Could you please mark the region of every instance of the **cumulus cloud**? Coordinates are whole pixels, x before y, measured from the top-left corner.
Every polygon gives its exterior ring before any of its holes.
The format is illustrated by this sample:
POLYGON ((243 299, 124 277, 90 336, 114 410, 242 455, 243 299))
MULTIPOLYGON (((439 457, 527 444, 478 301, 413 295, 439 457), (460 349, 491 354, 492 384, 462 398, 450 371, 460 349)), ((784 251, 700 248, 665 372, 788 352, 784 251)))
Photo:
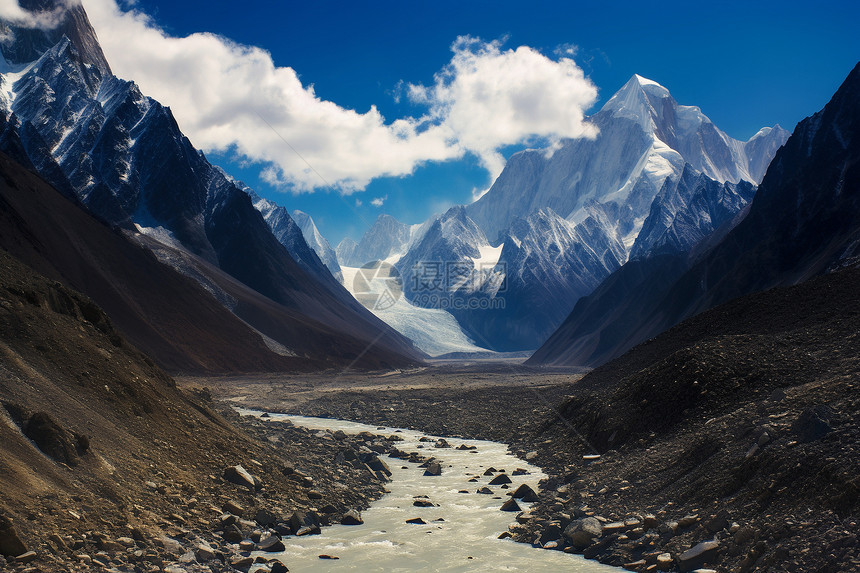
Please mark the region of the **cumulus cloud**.
POLYGON ((448 66, 436 75, 433 86, 408 85, 411 101, 429 103, 431 115, 457 134, 458 142, 481 158, 486 168, 496 176, 504 165, 504 159, 498 151, 501 147, 528 141, 532 138, 546 138, 552 141, 562 138, 595 137, 597 128, 584 120, 584 113, 596 100, 597 90, 571 58, 561 58, 556 61, 527 46, 502 51, 502 41, 486 43, 473 37, 460 37, 453 46, 454 57, 448 66))
POLYGON ((388 199, 388 195, 386 195, 381 197, 377 197, 371 200, 371 205, 378 208, 383 206, 384 202, 388 199))
POLYGON ((240 45, 220 36, 202 33, 173 38, 144 13, 117 5, 117 0, 84 0, 84 4, 115 74, 138 82, 143 92, 171 107, 182 128, 195 144, 205 150, 233 151, 241 158, 265 165, 263 176, 267 182, 299 192, 332 186, 344 194, 363 189, 374 177, 410 175, 422 163, 449 161, 473 152, 495 178, 505 163, 500 148, 537 139, 553 141, 566 137, 591 137, 597 130, 583 121, 584 111, 596 100, 596 89, 571 59, 553 60, 528 47, 503 50, 501 41, 486 43, 474 38, 459 38, 453 45, 451 63, 437 74, 431 86, 409 84, 393 88, 427 110, 422 116, 385 119, 375 106, 363 114, 317 97, 312 85, 303 85, 293 68, 276 66, 268 52, 256 47, 240 45))
POLYGON ((80 0, 66 0, 57 2, 57 6, 51 10, 36 12, 32 12, 21 8, 17 0, 0 0, 0 19, 22 28, 27 28, 50 29, 56 27, 61 21, 68 7, 75 5, 80 4, 80 0))

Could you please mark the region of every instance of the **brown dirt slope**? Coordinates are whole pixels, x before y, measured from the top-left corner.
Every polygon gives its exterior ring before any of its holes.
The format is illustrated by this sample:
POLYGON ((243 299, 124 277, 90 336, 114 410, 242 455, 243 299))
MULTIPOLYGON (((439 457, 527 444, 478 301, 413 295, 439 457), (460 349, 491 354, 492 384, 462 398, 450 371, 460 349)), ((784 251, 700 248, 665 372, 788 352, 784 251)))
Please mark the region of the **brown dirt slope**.
MULTIPOLYGON (((177 545, 204 540, 229 559, 229 549, 212 527, 227 499, 237 499, 252 519, 257 508, 265 508, 278 521, 286 521, 290 510, 334 503, 339 510, 366 505, 368 496, 382 489, 379 481, 329 468, 329 447, 297 430, 284 429, 279 438, 247 434, 212 410, 205 392, 182 393, 173 381, 115 331, 107 315, 86 297, 39 275, 0 249, 0 546, 7 540, 7 518, 27 546, 38 553, 37 564, 43 571, 69 571, 88 566, 81 553, 94 558, 103 551, 102 562, 117 564, 135 560, 145 569, 177 559, 186 550, 177 545), (226 468, 240 463, 262 479, 263 489, 254 494, 221 479, 226 468), (313 486, 326 497, 312 503, 306 480, 296 481, 285 468, 296 465, 316 479, 313 486), (130 551, 115 545, 120 537, 134 537, 130 551), (343 482, 349 489, 334 486, 333 478, 343 482)), ((0 554, 0 571, 7 563, 0 554)))

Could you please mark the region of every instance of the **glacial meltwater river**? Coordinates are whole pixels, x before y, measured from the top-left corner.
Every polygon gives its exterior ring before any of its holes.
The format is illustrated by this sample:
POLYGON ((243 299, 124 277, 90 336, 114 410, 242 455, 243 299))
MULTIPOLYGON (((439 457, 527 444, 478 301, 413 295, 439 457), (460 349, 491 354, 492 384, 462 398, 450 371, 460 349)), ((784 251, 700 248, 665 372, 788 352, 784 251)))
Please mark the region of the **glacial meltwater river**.
MULTIPOLYGON (((425 435, 435 441, 439 438, 414 431, 372 426, 340 420, 271 414, 270 420, 290 420, 294 425, 319 430, 339 430, 353 434, 365 431, 382 435, 396 434, 404 438, 396 447, 406 452, 416 451, 437 458, 442 466, 442 476, 424 477, 424 469, 403 460, 383 457, 393 473, 391 480, 386 486, 389 492, 361 513, 364 525, 323 527, 321 535, 283 538, 286 549, 283 553, 260 554, 268 558, 279 558, 293 573, 354 571, 361 572, 553 572, 618 573, 618 569, 563 552, 540 549, 498 537, 515 519, 517 513, 500 511, 501 504, 510 497, 505 494, 525 482, 537 491, 538 481, 546 476, 539 469, 508 453, 506 444, 494 442, 445 438, 452 448, 434 448, 432 442, 418 442, 425 435), (497 469, 505 469, 512 482, 507 490, 492 485, 493 495, 477 494, 475 490, 488 484, 492 477, 483 476, 484 471, 491 466, 497 469), (437 507, 413 507, 414 496, 427 496, 437 507), (476 452, 456 449, 461 444, 478 446, 476 452), (408 524, 406 520, 419 517, 426 521, 425 525, 408 524), (511 475, 516 468, 528 469, 529 475, 511 475), (320 560, 320 555, 337 556, 338 560, 320 560), (468 481, 478 475, 479 482, 468 481)), ((242 414, 260 414, 241 409, 242 414)), ((524 511, 530 504, 520 502, 524 511)))

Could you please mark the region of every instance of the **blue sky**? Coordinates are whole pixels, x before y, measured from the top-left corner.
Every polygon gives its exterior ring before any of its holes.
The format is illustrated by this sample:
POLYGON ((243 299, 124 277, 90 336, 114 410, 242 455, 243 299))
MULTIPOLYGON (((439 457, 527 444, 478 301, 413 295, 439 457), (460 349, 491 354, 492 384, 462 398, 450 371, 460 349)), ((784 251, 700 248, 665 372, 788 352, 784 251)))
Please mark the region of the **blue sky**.
MULTIPOLYGON (((451 47, 458 37, 468 36, 496 44, 501 53, 525 45, 555 61, 574 45, 573 60, 598 90, 595 101, 583 111, 593 113, 635 72, 665 85, 679 103, 698 106, 728 135, 745 140, 763 126, 778 123, 790 131, 798 121, 822 107, 860 57, 860 3, 853 1, 829 2, 721 2, 703 6, 697 2, 614 2, 610 3, 471 1, 282 2, 270 0, 245 0, 241 3, 216 0, 138 0, 133 5, 168 36, 180 38, 204 31, 268 51, 276 66, 293 68, 304 87, 312 84, 315 97, 365 115, 374 105, 386 122, 425 115, 429 106, 404 96, 408 83, 432 87, 435 75, 453 61, 451 47)), ((199 130, 202 145, 191 128, 192 142, 209 149, 209 158, 275 202, 310 213, 323 233, 335 245, 346 235, 357 239, 381 211, 415 224, 453 204, 471 202, 474 191, 486 188, 491 182, 485 159, 470 151, 444 161, 416 161, 413 174, 373 177, 344 196, 319 184, 312 192, 289 193, 290 184, 273 186, 261 163, 243 159, 235 146, 223 151, 207 140, 212 131, 199 130), (371 204, 373 199, 385 199, 380 208, 371 204)), ((302 136, 289 143, 323 174, 326 156, 302 149, 302 136)), ((524 141, 496 148, 505 156, 527 145, 524 141)), ((172 107, 184 129, 182 105, 172 107)), ((372 148, 366 149, 368 163, 379 159, 372 148)), ((130 62, 118 74, 137 71, 130 62)), ((93 21, 101 38, 103 30, 97 16, 93 21)), ((155 97, 165 99, 154 85, 155 97)))

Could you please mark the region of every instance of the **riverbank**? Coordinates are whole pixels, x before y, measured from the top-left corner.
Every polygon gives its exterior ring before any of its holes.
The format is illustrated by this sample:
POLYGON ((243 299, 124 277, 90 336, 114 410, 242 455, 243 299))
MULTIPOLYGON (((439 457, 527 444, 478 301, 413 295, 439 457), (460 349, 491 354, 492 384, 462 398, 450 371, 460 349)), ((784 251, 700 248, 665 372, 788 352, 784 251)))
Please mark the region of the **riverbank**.
MULTIPOLYGON (((513 529, 517 540, 575 553, 635 571, 688 570, 703 566, 725 571, 845 571, 859 564, 856 513, 837 511, 841 495, 851 508, 857 492, 842 466, 855 463, 853 433, 834 435, 824 441, 803 442, 792 429, 813 394, 820 401, 828 391, 837 409, 835 417, 857 415, 851 388, 818 385, 766 396, 750 402, 743 397, 729 402, 721 415, 690 419, 666 432, 653 432, 612 449, 579 437, 570 417, 568 396, 576 394, 579 373, 535 370, 515 367, 482 365, 473 367, 445 367, 402 373, 334 376, 320 375, 282 378, 210 380, 213 394, 226 403, 253 405, 263 400, 274 410, 412 428, 435 434, 508 442, 513 452, 543 468, 551 476, 540 491, 540 501, 513 529), (822 490, 836 505, 822 503, 822 494, 799 486, 796 498, 790 495, 796 472, 819 470, 822 490), (848 484, 840 492, 832 483, 848 484), (556 410, 565 401, 567 410, 556 410)), ((619 397, 591 392, 592 405, 619 397)))

